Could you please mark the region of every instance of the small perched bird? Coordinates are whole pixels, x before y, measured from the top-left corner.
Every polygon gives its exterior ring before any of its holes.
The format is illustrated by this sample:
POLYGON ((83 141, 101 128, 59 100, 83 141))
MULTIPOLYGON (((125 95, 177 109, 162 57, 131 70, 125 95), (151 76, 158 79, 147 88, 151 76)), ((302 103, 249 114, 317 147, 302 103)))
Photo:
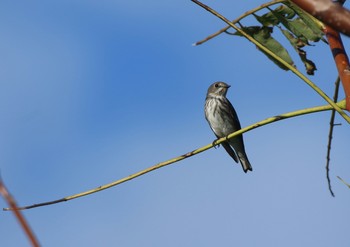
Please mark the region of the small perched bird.
MULTIPOLYGON (((215 134, 217 138, 221 138, 226 136, 236 131, 242 129, 236 112, 234 108, 230 102, 226 97, 227 92, 230 85, 223 82, 214 82, 208 89, 205 102, 205 117, 209 124, 212 130, 215 134)), ((245 173, 249 170, 252 171, 252 167, 250 163, 246 154, 242 135, 240 135, 221 143, 229 155, 238 163, 238 159, 239 160, 245 173)))

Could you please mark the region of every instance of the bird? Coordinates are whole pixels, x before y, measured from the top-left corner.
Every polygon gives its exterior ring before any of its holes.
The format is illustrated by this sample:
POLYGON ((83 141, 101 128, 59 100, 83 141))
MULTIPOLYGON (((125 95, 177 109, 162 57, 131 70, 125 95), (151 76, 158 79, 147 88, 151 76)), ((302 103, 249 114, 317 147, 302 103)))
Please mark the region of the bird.
MULTIPOLYGON (((230 102, 226 97, 227 92, 230 86, 224 82, 218 81, 209 86, 206 97, 205 102, 205 117, 210 127, 216 136, 217 138, 221 138, 241 129, 240 121, 236 112, 234 108, 230 102)), ((233 159, 238 164, 238 160, 242 166, 244 172, 251 171, 253 170, 246 153, 242 134, 237 136, 226 141, 221 143, 226 151, 233 159)))

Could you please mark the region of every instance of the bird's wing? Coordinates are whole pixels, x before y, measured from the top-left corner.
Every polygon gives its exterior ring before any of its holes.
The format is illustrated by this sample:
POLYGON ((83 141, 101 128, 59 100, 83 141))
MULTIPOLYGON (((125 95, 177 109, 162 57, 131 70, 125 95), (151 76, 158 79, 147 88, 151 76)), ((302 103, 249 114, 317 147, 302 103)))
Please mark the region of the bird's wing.
POLYGON ((234 159, 236 163, 238 163, 238 159, 234 151, 231 146, 230 146, 228 142, 223 142, 221 143, 222 145, 230 156, 234 159))
POLYGON ((233 124, 237 130, 241 129, 241 127, 239 119, 237 114, 234 108, 231 103, 228 99, 226 99, 225 104, 227 104, 228 105, 227 110, 228 108, 228 112, 231 117, 231 121, 233 121, 233 124))

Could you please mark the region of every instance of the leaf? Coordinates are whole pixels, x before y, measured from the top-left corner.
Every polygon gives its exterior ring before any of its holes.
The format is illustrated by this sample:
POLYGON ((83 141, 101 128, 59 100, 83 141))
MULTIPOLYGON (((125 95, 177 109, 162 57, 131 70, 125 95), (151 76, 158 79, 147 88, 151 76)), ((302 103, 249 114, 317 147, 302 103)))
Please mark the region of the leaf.
POLYGON ((290 42, 293 47, 297 52, 300 58, 304 64, 306 69, 307 74, 312 75, 314 75, 314 71, 317 70, 315 63, 307 58, 307 54, 303 49, 302 51, 301 47, 305 46, 305 43, 298 38, 293 35, 292 33, 287 30, 283 29, 280 26, 280 29, 284 35, 290 42))
MULTIPOLYGON (((249 27, 243 27, 242 30, 247 33, 267 48, 272 52, 285 61, 290 65, 294 65, 294 63, 290 56, 288 52, 278 41, 274 39, 271 35, 273 29, 269 27, 251 26, 249 27)), ((280 62, 265 52, 259 49, 261 51, 272 61, 281 68, 285 70, 290 70, 280 62)), ((235 35, 241 36, 240 33, 236 32, 235 35)))
POLYGON ((320 39, 326 43, 329 43, 323 38, 324 34, 322 30, 322 26, 314 20, 314 18, 304 11, 299 7, 291 2, 287 1, 284 4, 288 6, 294 10, 303 21, 312 31, 319 39, 317 41, 320 39))
MULTIPOLYGON (((307 57, 307 52, 301 48, 310 45, 308 41, 317 42, 321 39, 326 42, 324 38, 324 34, 322 31, 322 23, 319 22, 310 15, 294 4, 288 1, 284 1, 276 8, 272 9, 267 6, 268 12, 260 16, 255 13, 251 13, 262 26, 251 26, 241 28, 276 55, 288 63, 294 66, 294 64, 287 50, 271 35, 274 27, 279 27, 281 31, 291 44, 299 56, 305 67, 308 75, 313 75, 317 69, 315 63, 307 57)), ((262 52, 271 60, 281 68, 288 71, 288 68, 275 58, 265 52, 262 52)), ((236 35, 240 35, 239 33, 235 33, 236 35)))
POLYGON ((269 14, 271 13, 264 14, 266 15, 259 16, 254 13, 253 14, 253 15, 257 20, 259 22, 264 26, 268 27, 269 26, 275 26, 279 24, 279 20, 273 15, 269 14))
MULTIPOLYGON (((264 26, 275 26, 279 24, 281 22, 280 21, 273 12, 269 12, 261 16, 259 16, 254 13, 253 14, 253 15, 257 20, 259 22, 264 26)), ((274 11, 277 13, 278 13, 285 18, 290 19, 292 19, 296 14, 293 9, 290 8, 285 5, 281 5, 274 9, 274 11)))
POLYGON ((311 28, 307 25, 305 23, 301 18, 297 18, 294 20, 289 22, 290 26, 293 31, 293 33, 300 37, 304 37, 308 40, 315 42, 319 41, 320 40, 322 36, 320 36, 313 32, 311 28), (301 35, 298 35, 297 34, 297 32, 299 34, 301 35))
POLYGON ((290 42, 292 46, 296 49, 303 47, 306 45, 308 45, 307 43, 303 42, 304 41, 296 37, 290 32, 287 30, 280 27, 279 28, 282 33, 290 42))
POLYGON ((298 17, 294 19, 288 18, 279 12, 275 10, 268 8, 271 12, 270 13, 276 16, 277 19, 290 31, 296 36, 301 39, 303 39, 306 44, 308 40, 312 41, 317 42, 322 38, 323 38, 323 34, 317 25, 305 12, 300 9, 296 9, 299 7, 292 5, 288 5, 295 7, 294 11, 298 14, 298 17), (306 22, 303 22, 305 18, 306 22))
POLYGON ((296 36, 301 39, 303 39, 304 42, 307 43, 307 40, 303 35, 301 31, 299 31, 299 28, 290 20, 285 18, 284 16, 277 12, 269 8, 268 8, 271 12, 272 14, 276 16, 276 17, 280 22, 283 26, 284 26, 296 36))
POLYGON ((300 52, 298 52, 301 59, 305 66, 307 74, 310 75, 314 75, 314 71, 317 70, 316 66, 314 62, 308 59, 306 55, 307 55, 305 51, 299 48, 298 51, 300 52))

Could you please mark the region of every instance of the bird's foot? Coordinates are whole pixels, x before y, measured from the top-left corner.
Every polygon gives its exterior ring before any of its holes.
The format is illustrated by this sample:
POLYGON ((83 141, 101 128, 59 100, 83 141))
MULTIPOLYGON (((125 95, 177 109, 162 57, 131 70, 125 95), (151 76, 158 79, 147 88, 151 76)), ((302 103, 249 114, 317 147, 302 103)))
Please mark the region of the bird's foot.
POLYGON ((220 147, 220 144, 216 144, 217 139, 216 141, 215 139, 212 143, 213 147, 216 149, 220 147))

